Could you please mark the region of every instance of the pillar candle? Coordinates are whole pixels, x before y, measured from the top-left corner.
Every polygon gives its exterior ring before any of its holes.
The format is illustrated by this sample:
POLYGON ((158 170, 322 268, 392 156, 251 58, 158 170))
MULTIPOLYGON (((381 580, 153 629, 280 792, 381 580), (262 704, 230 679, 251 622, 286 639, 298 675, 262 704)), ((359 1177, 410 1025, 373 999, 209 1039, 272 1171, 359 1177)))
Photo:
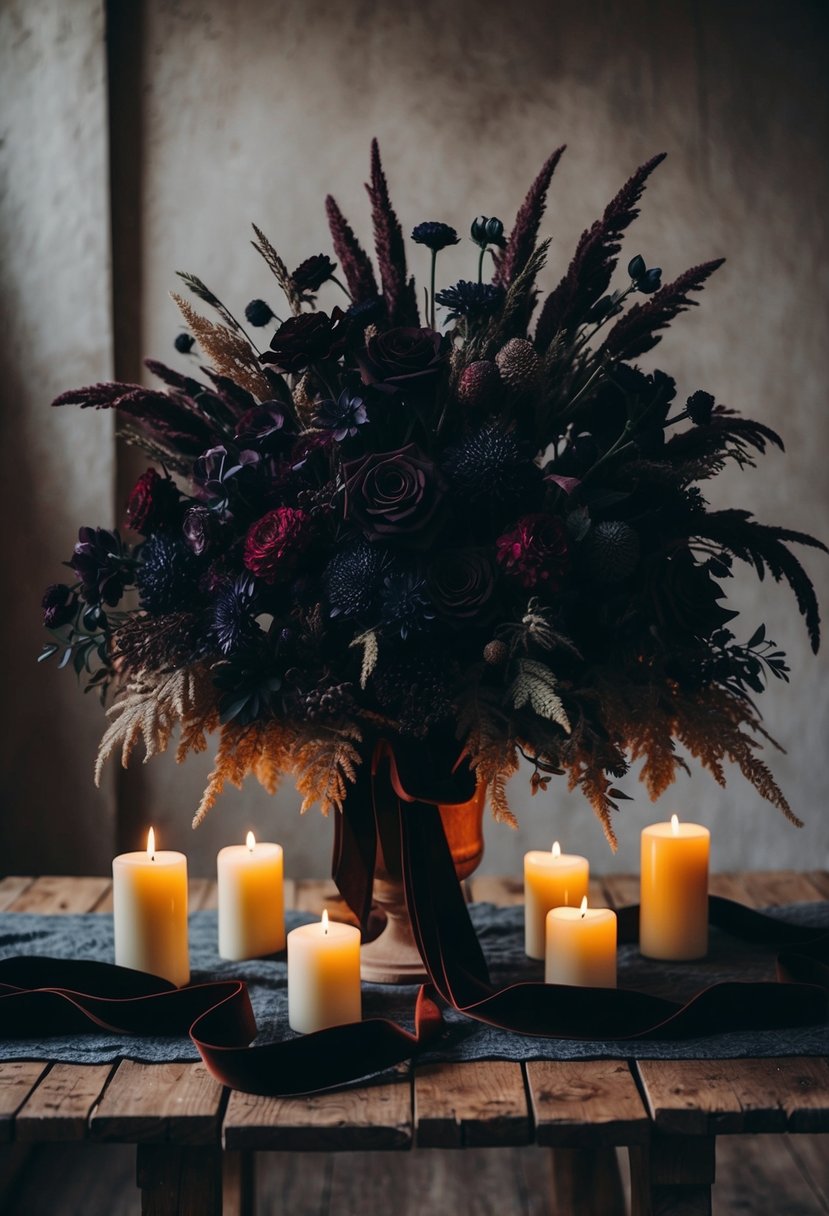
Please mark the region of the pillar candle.
POLYGON ((594 909, 588 908, 586 895, 579 908, 563 907, 552 909, 546 917, 546 942, 545 979, 546 983, 593 987, 616 988, 617 917, 614 911, 604 908, 594 909))
POLYGON ((283 851, 280 845, 269 842, 256 842, 252 832, 248 832, 245 845, 235 845, 222 848, 217 855, 218 895, 218 931, 219 953, 222 958, 236 960, 260 957, 285 949, 283 877, 283 851))
POLYGON ((187 864, 185 855, 179 852, 155 850, 154 830, 150 828, 146 851, 122 854, 113 859, 113 915, 116 964, 160 976, 179 986, 188 984, 190 976, 187 915, 188 901, 187 864))
POLYGON ((641 836, 640 950, 644 956, 656 959, 680 961, 704 957, 707 951, 708 933, 708 878, 710 834, 706 827, 689 823, 679 823, 675 814, 669 823, 658 823, 645 828, 641 836))
POLYGON ((360 957, 361 931, 355 926, 329 921, 327 911, 323 911, 322 921, 293 929, 287 936, 288 988, 288 1015, 291 1029, 303 1033, 310 1033, 327 1027, 361 1020, 360 957))
POLYGON ((526 853, 524 861, 525 917, 525 951, 530 958, 545 959, 545 919, 550 909, 565 906, 577 907, 588 892, 589 868, 588 860, 582 856, 562 854, 557 840, 550 852, 534 851, 526 853))

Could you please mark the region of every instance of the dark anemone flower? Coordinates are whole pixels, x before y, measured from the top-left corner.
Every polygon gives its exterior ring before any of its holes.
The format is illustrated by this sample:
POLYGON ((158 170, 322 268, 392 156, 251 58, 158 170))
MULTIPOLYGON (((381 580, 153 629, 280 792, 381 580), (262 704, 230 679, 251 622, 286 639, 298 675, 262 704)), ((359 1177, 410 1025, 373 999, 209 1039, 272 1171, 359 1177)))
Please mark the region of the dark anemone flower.
POLYGON ((293 271, 291 278, 296 288, 302 293, 314 293, 326 282, 331 280, 337 268, 337 264, 332 261, 327 255, 319 254, 306 259, 293 271))
POLYGON ((131 562, 118 532, 98 528, 82 527, 69 564, 81 582, 81 598, 89 605, 105 604, 111 607, 116 605, 122 597, 125 587, 132 581, 131 562))
POLYGON ((341 442, 356 435, 359 427, 365 424, 368 420, 364 399, 347 388, 340 393, 336 401, 329 399, 319 403, 314 419, 315 425, 322 430, 330 432, 334 440, 341 442))
POLYGON ((405 641, 410 635, 425 632, 431 627, 436 615, 425 580, 416 570, 390 572, 384 580, 381 592, 381 616, 383 627, 390 633, 399 635, 405 641))
POLYGON ((44 626, 50 629, 56 629, 71 622, 74 618, 77 606, 77 602, 70 588, 64 584, 53 584, 47 588, 42 598, 43 620, 44 626))
POLYGON ((495 285, 461 280, 453 286, 438 292, 435 297, 437 303, 450 310, 447 317, 449 321, 464 318, 473 321, 485 320, 496 313, 503 303, 505 296, 505 288, 495 285))
POLYGON ((427 247, 433 252, 438 252, 445 248, 459 243, 459 238, 455 229, 444 223, 436 221, 431 221, 418 224, 411 233, 412 240, 427 247))
POLYGON ((250 644, 260 630, 254 619, 254 580, 244 574, 233 583, 224 587, 219 593, 213 606, 213 632, 220 650, 226 655, 250 644))

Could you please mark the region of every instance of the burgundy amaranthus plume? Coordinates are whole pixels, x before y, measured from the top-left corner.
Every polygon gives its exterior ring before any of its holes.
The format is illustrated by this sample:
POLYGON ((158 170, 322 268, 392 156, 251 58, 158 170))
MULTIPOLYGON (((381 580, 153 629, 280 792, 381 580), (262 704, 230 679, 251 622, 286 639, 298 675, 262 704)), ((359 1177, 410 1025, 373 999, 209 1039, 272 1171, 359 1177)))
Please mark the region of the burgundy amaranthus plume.
POLYGON ((408 280, 403 234, 398 218, 391 204, 386 180, 381 163, 378 141, 374 139, 371 146, 371 182, 365 186, 371 202, 376 251, 383 292, 390 322, 396 326, 419 326, 419 316, 413 278, 408 280))
POLYGON ((672 282, 664 286, 642 304, 638 304, 629 309, 611 329, 601 350, 615 359, 633 359, 652 349, 662 339, 655 331, 667 328, 676 316, 696 304, 688 293, 702 291, 705 281, 725 262, 722 257, 689 269, 672 282))
POLYGON ((371 262, 342 213, 334 197, 328 194, 325 203, 330 232, 335 253, 341 267, 354 303, 359 303, 379 296, 379 291, 371 262))
POLYGON ((494 283, 508 288, 521 272, 535 249, 541 220, 546 209, 546 198, 552 178, 567 145, 561 145, 545 162, 529 190, 518 213, 503 256, 499 258, 494 283))

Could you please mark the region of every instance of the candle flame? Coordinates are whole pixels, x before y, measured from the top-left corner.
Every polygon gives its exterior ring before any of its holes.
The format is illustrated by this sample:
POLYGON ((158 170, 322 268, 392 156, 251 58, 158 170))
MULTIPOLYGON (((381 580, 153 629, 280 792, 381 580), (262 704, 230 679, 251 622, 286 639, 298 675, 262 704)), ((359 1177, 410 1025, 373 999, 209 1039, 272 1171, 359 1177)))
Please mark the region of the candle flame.
POLYGON ((560 857, 561 853, 560 843, 556 840, 553 844, 551 852, 553 857, 556 858, 560 857))
POLYGON ((156 850, 154 829, 151 827, 148 832, 147 845, 147 854, 150 860, 154 860, 156 850))
POLYGON ((671 817, 671 823, 672 831, 673 835, 678 835, 678 828, 679 824, 678 817, 675 813, 671 817))
POLYGON ((584 917, 587 911, 588 903, 586 894, 582 899, 580 907, 581 916, 584 917))
POLYGON ((254 849, 256 843, 254 834, 252 831, 248 831, 246 838, 246 845, 249 851, 252 853, 254 849))
POLYGON ((323 909, 321 921, 323 932, 326 936, 328 933, 328 929, 329 919, 327 909, 323 909))

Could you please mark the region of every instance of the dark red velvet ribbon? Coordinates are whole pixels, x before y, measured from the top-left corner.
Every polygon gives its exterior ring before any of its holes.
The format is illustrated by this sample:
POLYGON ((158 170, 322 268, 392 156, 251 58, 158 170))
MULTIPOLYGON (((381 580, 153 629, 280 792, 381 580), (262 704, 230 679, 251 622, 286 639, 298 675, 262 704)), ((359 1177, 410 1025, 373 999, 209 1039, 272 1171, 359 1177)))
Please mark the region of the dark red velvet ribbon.
MULTIPOLYGON (((176 989, 164 980, 107 964, 21 956, 0 961, 0 1038, 35 1038, 101 1029, 117 1034, 190 1035, 210 1072, 225 1086, 253 1093, 284 1097, 317 1092, 362 1079, 411 1058, 444 1028, 438 999, 471 1018, 510 1031, 537 1036, 591 1040, 682 1039, 733 1030, 782 1029, 825 1022, 829 1005, 829 935, 825 931, 793 926, 724 899, 710 897, 710 923, 736 937, 778 947, 778 982, 714 984, 683 1004, 633 990, 573 988, 532 982, 493 988, 441 825, 438 804, 469 800, 471 775, 461 763, 435 783, 422 763, 409 764, 387 745, 380 744, 363 770, 336 829, 335 877, 342 892, 365 925, 369 916, 373 867, 379 833, 386 858, 398 848, 409 913, 429 982, 419 990, 415 1004, 413 1033, 388 1019, 371 1019, 280 1042, 249 1046, 257 1031, 245 983, 226 980, 176 989)), ((619 942, 635 942, 638 934, 638 907, 619 911, 619 942)))

